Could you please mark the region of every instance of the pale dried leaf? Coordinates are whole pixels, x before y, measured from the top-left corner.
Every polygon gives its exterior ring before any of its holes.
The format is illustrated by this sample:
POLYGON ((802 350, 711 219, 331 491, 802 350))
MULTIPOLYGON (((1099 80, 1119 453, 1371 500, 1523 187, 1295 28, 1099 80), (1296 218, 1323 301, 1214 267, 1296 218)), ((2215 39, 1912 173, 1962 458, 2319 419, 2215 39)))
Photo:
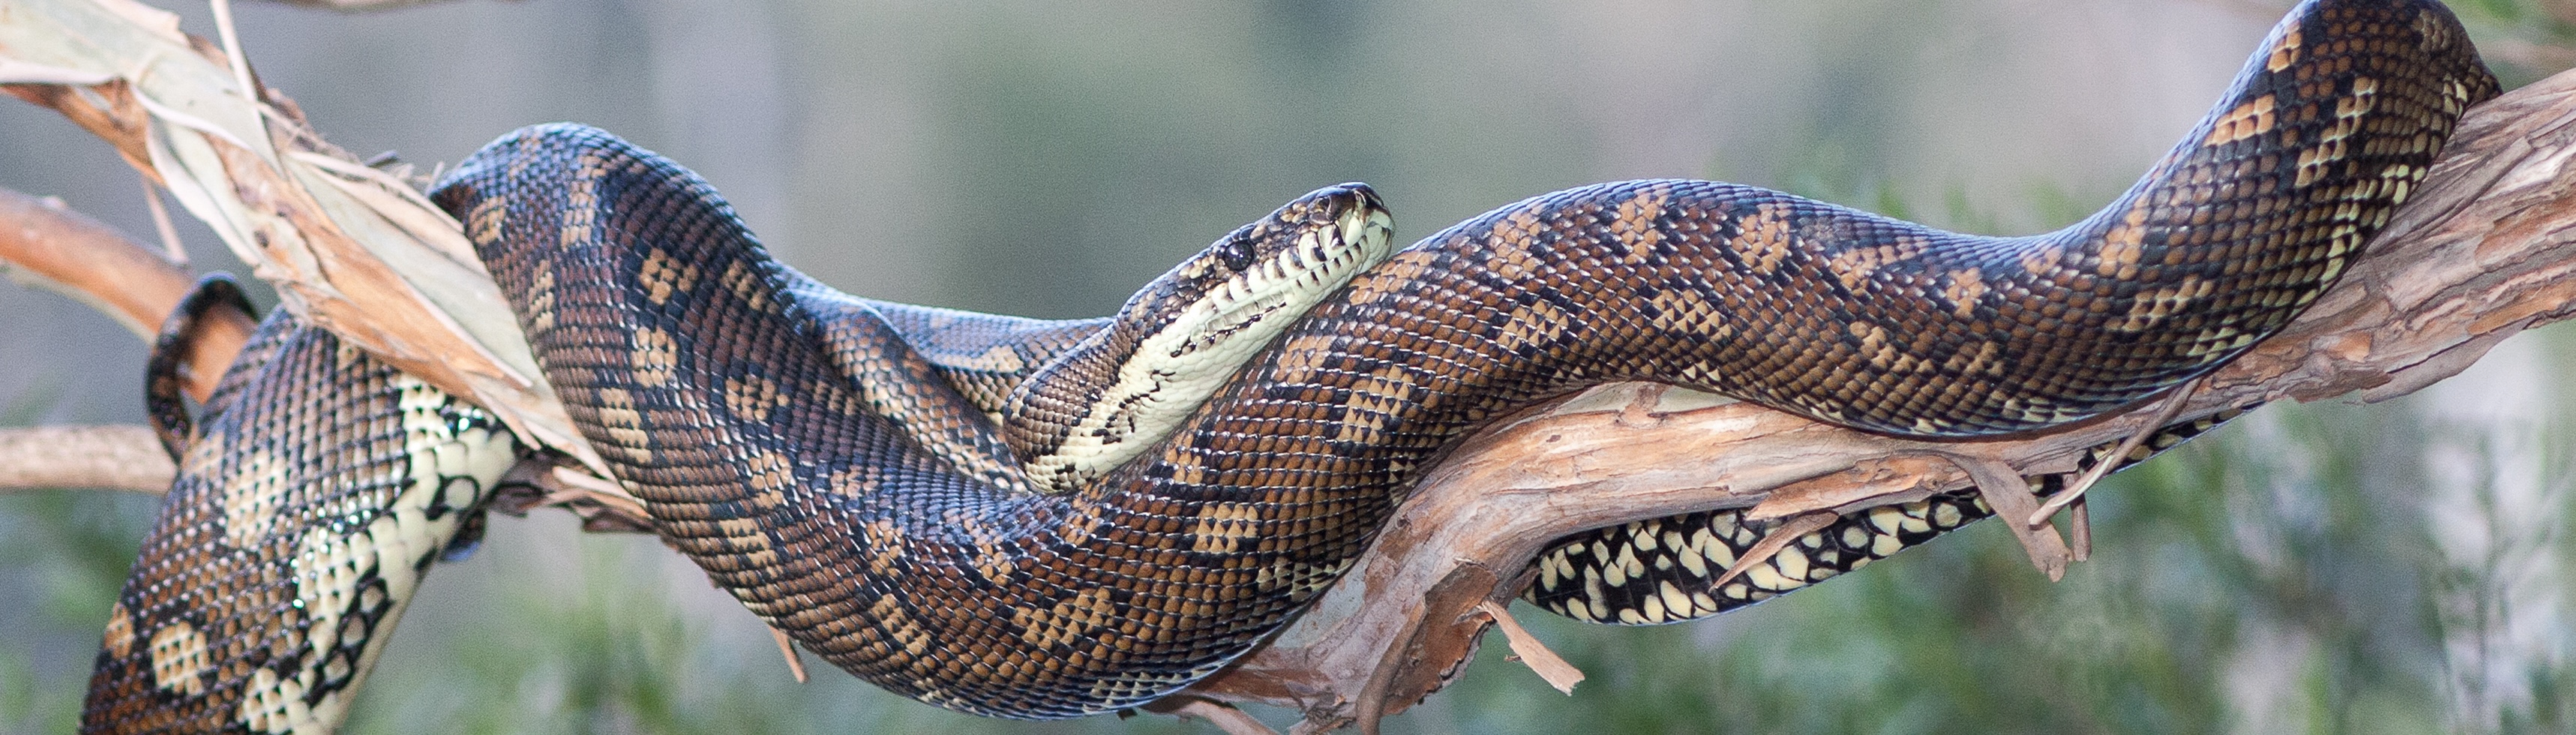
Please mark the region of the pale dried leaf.
POLYGON ((0 63, 95 85, 119 82, 152 123, 133 133, 85 124, 125 151, 144 151, 153 172, 185 209, 205 222, 261 278, 276 285, 286 307, 445 391, 473 397, 533 445, 557 448, 595 469, 605 466, 571 426, 562 406, 538 375, 515 319, 467 247, 459 225, 400 182, 369 170, 323 143, 292 114, 252 98, 224 55, 162 23, 163 14, 122 0, 0 0, 0 63))

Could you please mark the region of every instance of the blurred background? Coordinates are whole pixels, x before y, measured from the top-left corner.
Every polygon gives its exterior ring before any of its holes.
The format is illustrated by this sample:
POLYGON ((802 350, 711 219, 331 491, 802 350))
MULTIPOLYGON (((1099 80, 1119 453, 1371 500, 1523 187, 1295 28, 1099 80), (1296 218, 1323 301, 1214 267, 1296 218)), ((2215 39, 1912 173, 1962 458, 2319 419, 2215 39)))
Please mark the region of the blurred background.
MULTIPOLYGON (((708 177, 783 258, 827 282, 867 296, 1045 317, 1097 316, 1188 253, 1310 188, 1352 179, 1378 186, 1407 240, 1519 198, 1592 181, 1685 175, 1763 185, 1953 228, 2003 234, 2059 227, 2113 197, 2203 113, 2287 0, 1863 0, 1805 1, 1278 0, 1206 3, 885 0, 463 0, 346 15, 249 1, 236 9, 247 53, 268 84, 293 96, 330 140, 361 155, 390 150, 426 169, 523 124, 570 119, 609 128, 708 177)), ((1832 584, 1708 622, 1644 629, 1584 626, 1520 607, 1537 634, 1593 677, 1565 698, 1491 646, 1457 686, 1387 723, 1389 732, 2576 733, 2576 636, 2566 572, 2571 566, 2570 332, 2553 328, 2511 340, 2466 375, 2385 405, 2272 406, 2096 492, 2096 557, 2054 586, 2029 569, 2006 531, 1985 523, 1832 584)), ((580 534, 568 513, 496 519, 481 553, 433 573, 357 707, 351 732, 1212 732, 1157 716, 1018 724, 957 715, 883 694, 827 667, 796 685, 759 622, 649 537, 580 534)), ((0 494, 0 733, 69 731, 103 618, 158 499, 96 490, 0 494)), ((138 422, 143 345, 105 318, 50 293, 0 285, 0 420, 8 424, 138 422)), ((0 102, 0 185, 49 196, 141 236, 152 232, 136 176, 99 143, 46 110, 0 102)), ((2510 86, 2576 63, 2565 0, 2455 1, 2510 86)), ((242 268, 184 214, 180 228, 200 269, 242 268)), ((203 5, 179 4, 191 32, 213 36, 203 5)))

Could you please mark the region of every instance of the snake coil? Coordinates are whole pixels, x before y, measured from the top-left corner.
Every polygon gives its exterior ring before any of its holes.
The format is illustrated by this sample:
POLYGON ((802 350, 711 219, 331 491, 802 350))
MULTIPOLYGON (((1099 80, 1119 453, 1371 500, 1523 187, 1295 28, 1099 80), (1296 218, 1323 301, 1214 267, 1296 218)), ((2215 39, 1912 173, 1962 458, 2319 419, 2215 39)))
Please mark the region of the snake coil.
MULTIPOLYGON (((950 709, 1007 717, 1069 717, 1137 705, 1180 689, 1246 652, 1344 572, 1428 464, 1468 430, 1530 402, 1607 381, 1650 380, 1708 389, 1835 424, 1908 437, 1967 437, 2036 430, 2101 415, 2208 372, 2282 326, 2332 284, 2422 178, 2461 112, 2498 91, 2453 16, 2430 0, 2309 0, 2273 30, 2216 108, 2137 185, 2095 216, 2047 236, 1995 238, 1956 234, 1752 187, 1682 180, 1611 182, 1538 196, 1460 223, 1365 267, 1386 218, 1365 186, 1323 189, 1234 234, 1106 319, 1048 323, 887 304, 834 293, 773 260, 703 181, 666 160, 587 127, 546 125, 512 133, 461 164, 432 196, 459 219, 513 304, 548 379, 621 482, 647 503, 661 537, 797 644, 880 686, 950 709), (1333 273, 1269 278, 1319 289, 1310 307, 1221 286, 1175 286, 1211 268, 1250 278, 1272 267, 1241 256, 1256 244, 1333 273), (1158 302, 1235 316, 1168 327, 1158 302), (1326 239, 1363 244, 1356 255, 1323 255, 1326 239)), ((279 730, 335 722, 421 572, 498 479, 513 449, 490 417, 287 318, 272 319, 227 379, 228 407, 198 424, 178 483, 111 621, 86 717, 94 730, 279 730)), ((1536 600, 1579 618, 1638 624, 1709 615, 1831 576, 1983 514, 1973 501, 1941 499, 1859 513, 1799 544, 1799 567, 1758 570, 1745 589, 1709 589, 1708 568, 1745 551, 1752 530, 1718 510, 1563 539, 1541 558, 1536 600)), ((2186 437, 2214 419, 2196 416, 2169 433, 2186 437)))

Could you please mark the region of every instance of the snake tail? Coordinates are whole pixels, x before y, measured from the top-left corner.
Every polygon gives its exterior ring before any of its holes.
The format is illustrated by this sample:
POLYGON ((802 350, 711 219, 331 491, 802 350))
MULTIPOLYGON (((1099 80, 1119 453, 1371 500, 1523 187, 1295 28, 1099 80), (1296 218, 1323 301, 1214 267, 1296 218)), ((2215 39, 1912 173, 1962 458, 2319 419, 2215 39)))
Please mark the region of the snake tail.
MULTIPOLYGON (((217 272, 202 276, 163 322, 154 340, 147 363, 145 389, 146 414, 156 435, 174 461, 181 460, 195 421, 187 411, 186 380, 182 366, 191 352, 202 322, 217 309, 230 307, 247 316, 256 313, 237 283, 229 274, 217 272)), ((219 402, 211 395, 206 407, 211 411, 219 402)))

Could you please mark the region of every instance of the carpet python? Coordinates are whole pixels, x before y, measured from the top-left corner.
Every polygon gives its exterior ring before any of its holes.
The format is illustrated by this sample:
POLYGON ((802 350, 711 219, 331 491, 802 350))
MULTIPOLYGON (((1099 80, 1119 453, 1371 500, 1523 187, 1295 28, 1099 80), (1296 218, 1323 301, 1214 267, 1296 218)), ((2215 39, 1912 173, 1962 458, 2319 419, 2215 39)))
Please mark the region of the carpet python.
MULTIPOLYGON (((1488 213, 1386 254, 1386 215, 1363 185, 1324 188, 1237 232, 1146 288, 1110 319, 1041 322, 891 304, 841 295, 774 261, 706 183, 669 161, 588 127, 545 125, 507 135, 458 166, 432 196, 465 225, 581 431, 652 515, 658 533, 769 624, 856 676, 915 699, 967 712, 1017 718, 1069 717, 1130 707, 1179 690, 1253 648, 1346 570, 1426 467, 1466 432, 1536 401, 1608 381, 1648 380, 1709 390, 1838 425, 1904 437, 1959 438, 2033 431, 2100 416, 2207 373, 2286 323, 2331 284, 2417 185, 2462 111, 2499 91, 2452 15, 2431 0, 2309 0, 2271 31, 2215 109, 2136 185, 2099 213, 2054 234, 1999 238, 1955 234, 1749 186, 1686 180, 1617 181, 1544 194, 1488 213)), ((320 732, 334 727, 426 567, 474 538, 482 504, 520 451, 491 417, 288 317, 271 317, 183 437, 182 473, 110 619, 84 720, 89 731, 320 732)), ((1532 600, 1580 619, 1641 624, 1705 616, 1838 574, 1987 513, 1970 495, 1853 512, 1720 590, 1708 585, 1761 531, 1726 509, 1606 528, 1558 541, 1539 557, 1532 600)), ((2087 460, 2132 462, 2225 416, 2188 417, 2139 454, 2087 460)))

